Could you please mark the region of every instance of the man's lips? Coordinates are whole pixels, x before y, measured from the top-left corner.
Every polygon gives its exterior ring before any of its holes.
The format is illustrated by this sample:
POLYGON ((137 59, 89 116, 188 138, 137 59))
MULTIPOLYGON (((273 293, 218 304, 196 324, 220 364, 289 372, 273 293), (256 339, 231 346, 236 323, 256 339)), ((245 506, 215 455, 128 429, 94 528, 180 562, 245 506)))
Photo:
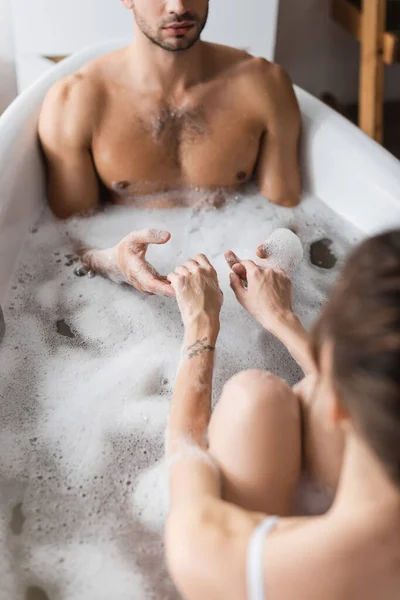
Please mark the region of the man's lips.
POLYGON ((195 26, 195 22, 182 22, 180 23, 173 23, 165 27, 164 26, 164 30, 172 32, 178 34, 187 32, 187 31, 195 26))

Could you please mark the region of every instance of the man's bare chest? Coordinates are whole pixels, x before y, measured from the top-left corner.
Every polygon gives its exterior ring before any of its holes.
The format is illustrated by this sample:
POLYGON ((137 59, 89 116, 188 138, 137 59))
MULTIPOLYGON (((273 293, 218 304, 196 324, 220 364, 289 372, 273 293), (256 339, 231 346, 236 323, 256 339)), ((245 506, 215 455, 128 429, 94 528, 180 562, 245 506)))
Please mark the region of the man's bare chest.
POLYGON ((146 111, 120 106, 120 110, 110 110, 105 115, 93 141, 93 155, 97 171, 105 186, 115 191, 128 187, 132 194, 150 193, 187 185, 206 187, 237 185, 247 180, 253 173, 259 150, 263 128, 244 106, 240 106, 236 103, 196 103, 180 108, 173 108, 165 106, 149 106, 146 111))

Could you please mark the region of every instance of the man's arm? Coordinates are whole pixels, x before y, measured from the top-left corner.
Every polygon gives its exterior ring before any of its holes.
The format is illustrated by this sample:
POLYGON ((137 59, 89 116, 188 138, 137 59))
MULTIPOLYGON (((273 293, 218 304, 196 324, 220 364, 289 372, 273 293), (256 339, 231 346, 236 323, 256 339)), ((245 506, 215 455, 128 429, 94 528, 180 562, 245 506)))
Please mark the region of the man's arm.
MULTIPOLYGON (((91 150, 96 106, 101 105, 95 83, 80 73, 62 80, 51 89, 44 102, 40 115, 38 132, 47 163, 47 193, 50 206, 54 214, 60 218, 66 218, 98 207, 100 194, 98 177, 94 166, 91 150)), ((141 231, 132 232, 114 247, 100 250, 82 247, 79 252, 82 263, 86 268, 118 282, 125 282, 146 293, 173 296, 174 292, 164 276, 158 274, 146 260, 145 256, 148 244, 166 244, 170 238, 169 232, 148 229, 141 231)))
POLYGON ((301 121, 299 108, 290 79, 284 70, 277 65, 263 61, 262 70, 262 76, 264 89, 261 95, 263 106, 266 130, 262 141, 257 170, 257 179, 261 193, 274 203, 284 206, 291 207, 299 204, 301 193, 301 182, 298 156, 301 121))
POLYGON ((93 91, 83 77, 72 76, 57 83, 50 91, 46 97, 40 115, 38 133, 45 156, 47 167, 47 193, 50 206, 55 215, 60 218, 67 218, 73 215, 95 208, 99 202, 99 185, 90 150, 92 133, 93 117, 93 91))

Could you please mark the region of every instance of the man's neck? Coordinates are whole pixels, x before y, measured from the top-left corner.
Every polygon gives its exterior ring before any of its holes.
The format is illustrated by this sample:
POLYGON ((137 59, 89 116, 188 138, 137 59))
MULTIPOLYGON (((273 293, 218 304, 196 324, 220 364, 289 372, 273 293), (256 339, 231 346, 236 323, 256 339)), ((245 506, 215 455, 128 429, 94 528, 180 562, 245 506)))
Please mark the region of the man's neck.
POLYGON ((148 90, 152 89, 156 92, 160 92, 165 98, 170 98, 179 101, 188 89, 201 81, 203 77, 203 55, 204 45, 199 39, 189 50, 173 52, 164 49, 151 42, 140 30, 135 32, 135 38, 132 44, 132 57, 136 81, 148 90))
POLYGON ((363 440, 354 434, 349 434, 346 443, 346 448, 340 481, 335 501, 332 509, 332 513, 347 513, 355 510, 358 514, 373 513, 380 514, 383 510, 385 514, 394 512, 400 516, 400 489, 392 482, 379 461, 363 440))

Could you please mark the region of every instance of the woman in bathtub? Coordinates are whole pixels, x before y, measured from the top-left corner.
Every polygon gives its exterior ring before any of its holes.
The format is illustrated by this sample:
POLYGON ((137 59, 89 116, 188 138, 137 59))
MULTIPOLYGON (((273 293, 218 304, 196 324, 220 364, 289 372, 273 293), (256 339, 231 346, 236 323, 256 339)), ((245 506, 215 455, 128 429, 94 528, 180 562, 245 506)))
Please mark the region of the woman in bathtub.
POLYGON ((223 300, 215 270, 203 254, 179 267, 168 277, 175 291, 185 327, 184 356, 179 366, 166 441, 170 472, 170 512, 166 526, 166 549, 170 573, 183 596, 189 600, 399 600, 400 596, 400 230, 369 239, 353 252, 310 338, 291 309, 291 283, 283 272, 263 270, 250 261, 234 264, 230 284, 240 304, 269 331, 282 341, 306 372, 303 381, 293 390, 271 373, 255 371, 240 373, 227 383, 211 418, 211 392, 214 356, 219 330, 219 316, 223 300), (304 470, 335 495, 331 508, 320 517, 293 518, 293 503, 300 476, 304 470))

